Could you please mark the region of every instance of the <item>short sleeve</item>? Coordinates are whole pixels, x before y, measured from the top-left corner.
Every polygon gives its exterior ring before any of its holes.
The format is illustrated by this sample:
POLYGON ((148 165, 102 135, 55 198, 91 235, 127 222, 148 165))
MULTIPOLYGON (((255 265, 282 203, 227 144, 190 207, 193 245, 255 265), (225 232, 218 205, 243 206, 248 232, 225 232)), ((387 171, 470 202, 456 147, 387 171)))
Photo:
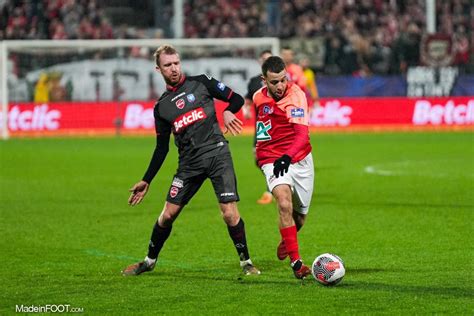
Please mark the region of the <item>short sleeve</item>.
POLYGON ((301 89, 297 88, 293 88, 285 103, 285 109, 288 120, 291 123, 304 125, 309 126, 309 114, 306 95, 301 89))

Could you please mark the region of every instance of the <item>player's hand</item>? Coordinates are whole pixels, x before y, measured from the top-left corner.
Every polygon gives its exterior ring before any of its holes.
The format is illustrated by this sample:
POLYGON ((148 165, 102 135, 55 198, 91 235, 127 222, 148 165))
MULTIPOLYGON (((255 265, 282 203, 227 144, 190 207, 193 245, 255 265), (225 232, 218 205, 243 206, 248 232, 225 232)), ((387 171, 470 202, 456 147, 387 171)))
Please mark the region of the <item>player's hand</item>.
POLYGON ((149 185, 148 183, 142 180, 134 185, 133 187, 129 189, 129 192, 132 192, 128 200, 128 204, 131 206, 134 206, 140 203, 143 199, 148 191, 149 185))
POLYGON ((242 131, 242 125, 243 125, 242 121, 237 118, 233 113, 227 110, 223 112, 224 125, 225 127, 224 133, 226 133, 230 131, 234 136, 240 134, 242 131))
POLYGON ((283 176, 286 173, 288 172, 291 161, 291 157, 285 154, 276 160, 275 161, 273 165, 274 165, 273 173, 277 179, 279 176, 283 176))

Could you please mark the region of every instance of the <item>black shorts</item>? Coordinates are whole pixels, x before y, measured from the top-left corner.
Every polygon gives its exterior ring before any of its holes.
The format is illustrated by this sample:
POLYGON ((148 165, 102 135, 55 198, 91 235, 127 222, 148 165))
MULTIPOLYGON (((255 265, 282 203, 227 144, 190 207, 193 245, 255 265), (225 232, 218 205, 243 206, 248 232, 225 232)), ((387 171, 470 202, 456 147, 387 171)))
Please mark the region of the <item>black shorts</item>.
POLYGON ((167 196, 167 201, 174 204, 181 205, 186 205, 196 193, 207 178, 211 180, 217 198, 220 203, 239 201, 236 178, 230 153, 226 146, 217 150, 217 154, 207 158, 197 160, 184 164, 178 168, 177 172, 174 177, 167 196))

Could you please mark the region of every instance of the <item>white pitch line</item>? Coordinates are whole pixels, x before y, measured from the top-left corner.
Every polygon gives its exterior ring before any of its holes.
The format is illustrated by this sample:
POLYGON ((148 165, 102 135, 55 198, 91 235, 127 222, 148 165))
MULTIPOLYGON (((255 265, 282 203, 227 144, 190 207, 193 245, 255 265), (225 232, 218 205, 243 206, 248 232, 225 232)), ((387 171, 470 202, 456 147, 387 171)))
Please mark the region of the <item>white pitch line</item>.
POLYGON ((409 170, 419 164, 429 163, 433 161, 417 161, 403 160, 405 161, 392 162, 376 165, 371 165, 364 167, 364 172, 370 174, 381 176, 417 176, 437 178, 461 177, 474 178, 474 174, 470 173, 466 173, 462 175, 443 172, 433 172, 417 170, 409 170), (389 165, 393 169, 387 168, 389 165), (412 168, 407 168, 411 165, 412 168))
POLYGON ((378 175, 385 176, 393 176, 397 174, 391 171, 378 169, 374 166, 366 166, 364 170, 366 173, 378 175))

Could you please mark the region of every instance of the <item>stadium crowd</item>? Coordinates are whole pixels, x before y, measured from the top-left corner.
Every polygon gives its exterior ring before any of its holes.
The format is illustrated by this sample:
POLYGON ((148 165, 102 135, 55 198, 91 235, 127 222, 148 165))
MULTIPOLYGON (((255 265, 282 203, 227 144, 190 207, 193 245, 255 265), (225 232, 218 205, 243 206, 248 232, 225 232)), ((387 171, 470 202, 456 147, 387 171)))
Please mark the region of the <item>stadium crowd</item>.
MULTIPOLYGON (((353 74, 357 76, 364 76, 371 73, 393 73, 404 72, 408 66, 417 65, 420 60, 420 43, 425 27, 425 0, 338 0, 334 1, 312 0, 301 0, 233 1, 189 0, 186 6, 186 22, 185 29, 186 37, 246 37, 275 36, 285 39, 296 37, 306 39, 320 36, 325 38, 325 72, 331 74, 353 74)), ((452 35, 455 54, 455 65, 464 65, 468 63, 474 40, 474 7, 470 0, 437 1, 437 32, 452 35)))
POLYGON ((34 1, 20 1, 6 0, 0 8, 0 39, 111 39, 119 36, 103 13, 97 1, 93 0, 56 0, 34 1))
MULTIPOLYGON (((307 39, 319 37, 324 39, 324 72, 328 74, 352 74, 356 76, 365 76, 374 73, 380 74, 404 72, 408 66, 417 65, 420 61, 420 43, 426 28, 425 21, 425 0, 337 0, 333 1, 313 0, 262 0, 256 1, 240 0, 186 0, 184 9, 185 21, 185 38, 249 37, 276 36, 282 39, 296 38, 307 39)), ((130 34, 126 25, 112 26, 98 0, 40 0, 34 1, 0 0, 0 39, 89 39, 142 38, 146 36, 142 30, 130 34)), ((470 62, 469 58, 474 52, 474 7, 471 0, 447 0, 437 2, 437 32, 452 36, 455 65, 463 66, 470 62)), ((168 7, 171 1, 163 1, 168 7)))

